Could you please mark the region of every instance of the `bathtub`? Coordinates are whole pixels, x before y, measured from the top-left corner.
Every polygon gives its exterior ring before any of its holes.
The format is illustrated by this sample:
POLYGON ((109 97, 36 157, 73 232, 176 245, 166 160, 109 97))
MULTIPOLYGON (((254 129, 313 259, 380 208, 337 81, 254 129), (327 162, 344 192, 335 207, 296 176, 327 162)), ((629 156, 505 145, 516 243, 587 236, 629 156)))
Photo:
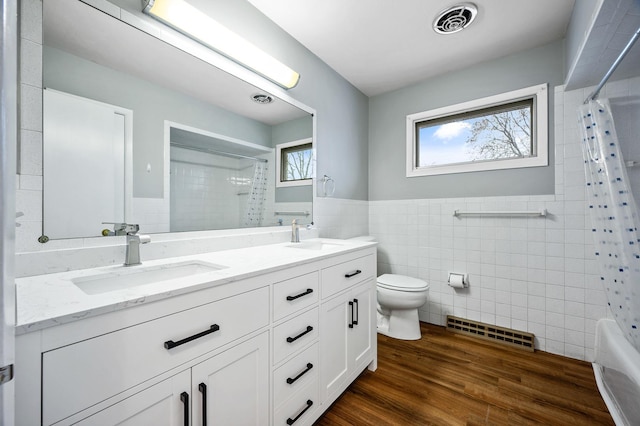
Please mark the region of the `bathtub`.
POLYGON ((640 425, 640 353, 626 340, 616 322, 609 319, 602 319, 597 322, 596 330, 595 359, 593 366, 598 388, 617 426, 628 425, 640 425))

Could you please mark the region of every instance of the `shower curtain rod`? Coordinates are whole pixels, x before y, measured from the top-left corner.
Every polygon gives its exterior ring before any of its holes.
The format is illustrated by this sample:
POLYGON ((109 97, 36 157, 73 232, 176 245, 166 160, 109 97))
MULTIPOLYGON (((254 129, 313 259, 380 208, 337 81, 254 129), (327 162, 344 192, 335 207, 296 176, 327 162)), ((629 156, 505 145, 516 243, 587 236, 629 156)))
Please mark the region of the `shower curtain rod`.
POLYGON ((170 142, 170 146, 191 150, 201 152, 230 157, 237 158, 247 159, 267 163, 268 160, 255 157, 232 153, 205 148, 197 147, 190 146, 178 143, 170 142))
POLYGON ((630 39, 629 41, 618 57, 614 62, 594 91, 585 99, 584 104, 586 104, 593 100, 597 98, 601 89, 606 83, 615 70, 624 58, 631 49, 634 44, 640 36, 640 28, 638 28, 630 39))

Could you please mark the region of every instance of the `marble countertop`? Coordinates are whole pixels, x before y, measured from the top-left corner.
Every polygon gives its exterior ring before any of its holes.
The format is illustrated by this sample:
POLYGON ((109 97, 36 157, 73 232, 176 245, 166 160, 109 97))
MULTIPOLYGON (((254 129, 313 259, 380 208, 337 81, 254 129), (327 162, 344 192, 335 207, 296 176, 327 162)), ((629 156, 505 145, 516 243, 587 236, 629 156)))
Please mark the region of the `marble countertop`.
POLYGON ((322 242, 326 245, 320 250, 293 248, 291 243, 282 243, 150 261, 143 261, 143 265, 127 267, 120 265, 78 270, 16 279, 16 307, 17 311, 16 334, 22 334, 88 317, 118 310, 240 280, 294 266, 301 265, 374 245, 376 243, 352 240, 315 239, 303 241, 303 244, 314 244, 322 242), (172 264, 202 262, 224 267, 219 269, 179 278, 165 280, 133 287, 94 294, 87 294, 72 281, 96 275, 109 274, 113 275, 134 273, 138 270, 151 268, 158 269, 172 264))

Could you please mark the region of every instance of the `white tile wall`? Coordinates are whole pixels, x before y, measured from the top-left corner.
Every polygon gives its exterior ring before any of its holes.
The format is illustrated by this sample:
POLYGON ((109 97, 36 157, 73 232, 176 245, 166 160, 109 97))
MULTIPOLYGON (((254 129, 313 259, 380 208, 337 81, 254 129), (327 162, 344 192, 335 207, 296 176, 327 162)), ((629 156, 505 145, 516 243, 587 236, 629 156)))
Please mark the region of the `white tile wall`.
POLYGON ((241 215, 245 207, 253 176, 253 163, 189 150, 172 148, 171 152, 170 179, 171 229, 175 231, 185 231, 218 228, 227 229, 242 227, 241 215))
MULTIPOLYGON (((419 311, 421 320, 444 326, 448 314, 531 332, 536 335, 536 348, 578 359, 592 360, 596 319, 608 316, 605 294, 599 282, 585 200, 583 162, 577 132, 577 108, 593 88, 568 92, 559 86, 555 91, 556 194, 543 196, 497 197, 371 201, 369 213, 370 233, 379 239, 378 273, 400 273, 424 279, 430 283, 429 300, 419 311), (546 208, 550 214, 545 218, 453 217, 453 210, 537 210, 546 208), (469 273, 469 289, 455 290, 447 285, 448 271, 469 273)), ((612 96, 612 102, 622 112, 615 118, 625 158, 640 160, 640 147, 637 143, 637 136, 640 132, 640 122, 637 118, 640 107, 640 77, 607 84, 600 97, 612 96)), ((635 188, 640 192, 640 174, 631 173, 637 177, 635 188)))

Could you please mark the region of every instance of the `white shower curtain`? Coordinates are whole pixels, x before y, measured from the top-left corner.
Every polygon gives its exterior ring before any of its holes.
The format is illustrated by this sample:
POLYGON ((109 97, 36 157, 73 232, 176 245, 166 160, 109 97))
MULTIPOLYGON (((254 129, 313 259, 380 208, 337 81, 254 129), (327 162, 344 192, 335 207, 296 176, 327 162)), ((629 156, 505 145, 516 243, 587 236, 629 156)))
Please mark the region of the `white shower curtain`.
POLYGON ((244 224, 245 227, 253 227, 261 225, 267 188, 267 162, 257 161, 255 163, 253 177, 247 200, 244 224))
POLYGON ((624 335, 636 349, 640 352, 640 242, 638 230, 639 219, 638 213, 619 146, 610 106, 607 99, 591 101, 579 108, 582 152, 585 162, 585 168, 588 202, 592 226, 592 231, 600 273, 600 279, 605 289, 611 311, 624 335))

